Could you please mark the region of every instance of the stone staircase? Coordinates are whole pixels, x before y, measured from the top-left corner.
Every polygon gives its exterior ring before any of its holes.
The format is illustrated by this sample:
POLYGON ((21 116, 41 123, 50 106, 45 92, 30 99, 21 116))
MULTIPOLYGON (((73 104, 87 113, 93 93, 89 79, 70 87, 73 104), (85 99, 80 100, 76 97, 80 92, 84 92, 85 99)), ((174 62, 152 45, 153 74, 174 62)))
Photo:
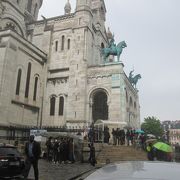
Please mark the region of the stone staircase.
POLYGON ((130 146, 120 146, 104 145, 102 148, 102 149, 97 155, 96 159, 98 164, 101 163, 99 164, 111 163, 121 161, 137 161, 135 160, 142 161, 147 160, 147 153, 140 149, 135 149, 134 147, 130 146))

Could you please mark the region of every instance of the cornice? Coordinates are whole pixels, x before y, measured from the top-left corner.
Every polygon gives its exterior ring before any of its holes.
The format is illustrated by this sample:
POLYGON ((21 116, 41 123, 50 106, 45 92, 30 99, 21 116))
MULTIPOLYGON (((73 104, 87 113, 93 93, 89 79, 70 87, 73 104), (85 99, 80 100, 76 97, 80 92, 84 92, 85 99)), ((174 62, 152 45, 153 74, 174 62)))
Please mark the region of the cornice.
POLYGON ((4 31, 0 31, 0 35, 1 39, 3 37, 7 37, 9 36, 13 38, 20 43, 25 47, 29 49, 36 54, 42 58, 44 60, 40 63, 45 63, 47 60, 47 54, 46 54, 41 50, 33 44, 32 43, 28 41, 17 33, 13 31, 9 30, 2 30, 4 31))

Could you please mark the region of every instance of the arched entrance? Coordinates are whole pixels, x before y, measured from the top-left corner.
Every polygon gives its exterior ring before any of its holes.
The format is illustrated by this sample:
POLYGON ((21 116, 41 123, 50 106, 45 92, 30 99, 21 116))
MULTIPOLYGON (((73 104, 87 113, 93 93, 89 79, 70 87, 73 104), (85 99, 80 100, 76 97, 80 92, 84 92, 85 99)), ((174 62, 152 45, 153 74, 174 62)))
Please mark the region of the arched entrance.
POLYGON ((95 122, 99 119, 104 120, 108 120, 108 108, 107 101, 108 97, 107 99, 107 94, 105 92, 101 90, 102 91, 98 91, 94 93, 93 97, 92 112, 92 117, 94 122, 95 122))

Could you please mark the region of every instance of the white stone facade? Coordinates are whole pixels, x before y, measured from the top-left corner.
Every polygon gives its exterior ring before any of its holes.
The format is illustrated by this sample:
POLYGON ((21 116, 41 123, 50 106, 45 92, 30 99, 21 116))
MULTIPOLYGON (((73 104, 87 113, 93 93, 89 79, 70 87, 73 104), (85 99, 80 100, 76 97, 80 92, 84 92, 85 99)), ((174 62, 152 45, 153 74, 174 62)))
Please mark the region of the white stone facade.
MULTIPOLYGON (((40 126, 45 127, 49 126, 53 127, 66 126, 70 128, 82 128, 89 125, 99 119, 107 120, 115 122, 127 122, 127 124, 135 128, 139 128, 140 124, 140 112, 138 92, 130 83, 126 75, 123 70, 124 66, 122 62, 112 62, 104 63, 101 53, 101 48, 107 46, 109 42, 105 27, 106 8, 103 0, 77 0, 76 9, 75 13, 70 13, 70 6, 66 3, 65 15, 47 19, 45 18, 40 21, 36 21, 39 9, 42 3, 42 0, 32 0, 30 11, 28 11, 28 0, 19 1, 23 4, 17 4, 18 1, 10 1, 2 0, 2 7, 5 7, 1 14, 0 51, 1 55, 0 64, 0 116, 0 120, 1 124, 15 123, 21 125, 40 126), (27 81, 28 65, 29 61, 31 64, 31 69, 28 99, 25 95, 27 81), (15 26, 14 28, 6 27, 7 23, 7 11, 11 12, 15 26), (19 96, 16 95, 18 68, 22 68, 19 96), (34 100, 35 77, 38 77, 37 94, 36 100, 34 100)), ((112 61, 115 58, 111 57, 112 61)))
POLYGON ((180 144, 180 129, 169 129, 169 143, 173 145, 180 144))

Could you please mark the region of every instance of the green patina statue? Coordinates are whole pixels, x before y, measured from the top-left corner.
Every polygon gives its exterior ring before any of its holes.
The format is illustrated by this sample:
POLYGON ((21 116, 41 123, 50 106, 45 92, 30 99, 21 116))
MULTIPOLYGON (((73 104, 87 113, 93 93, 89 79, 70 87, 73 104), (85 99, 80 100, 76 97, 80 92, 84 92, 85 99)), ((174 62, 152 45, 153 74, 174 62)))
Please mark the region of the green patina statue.
POLYGON ((141 79, 141 75, 139 74, 138 74, 134 76, 133 74, 134 70, 132 70, 131 72, 130 70, 129 77, 130 78, 128 78, 131 84, 136 88, 136 85, 139 79, 141 79))
POLYGON ((119 63, 121 53, 122 53, 123 48, 127 47, 126 43, 125 42, 125 41, 120 42, 116 47, 116 43, 115 45, 114 35, 110 41, 109 46, 107 48, 103 48, 102 51, 103 57, 105 62, 107 60, 107 56, 108 58, 110 54, 111 55, 117 56, 118 61, 119 63))

